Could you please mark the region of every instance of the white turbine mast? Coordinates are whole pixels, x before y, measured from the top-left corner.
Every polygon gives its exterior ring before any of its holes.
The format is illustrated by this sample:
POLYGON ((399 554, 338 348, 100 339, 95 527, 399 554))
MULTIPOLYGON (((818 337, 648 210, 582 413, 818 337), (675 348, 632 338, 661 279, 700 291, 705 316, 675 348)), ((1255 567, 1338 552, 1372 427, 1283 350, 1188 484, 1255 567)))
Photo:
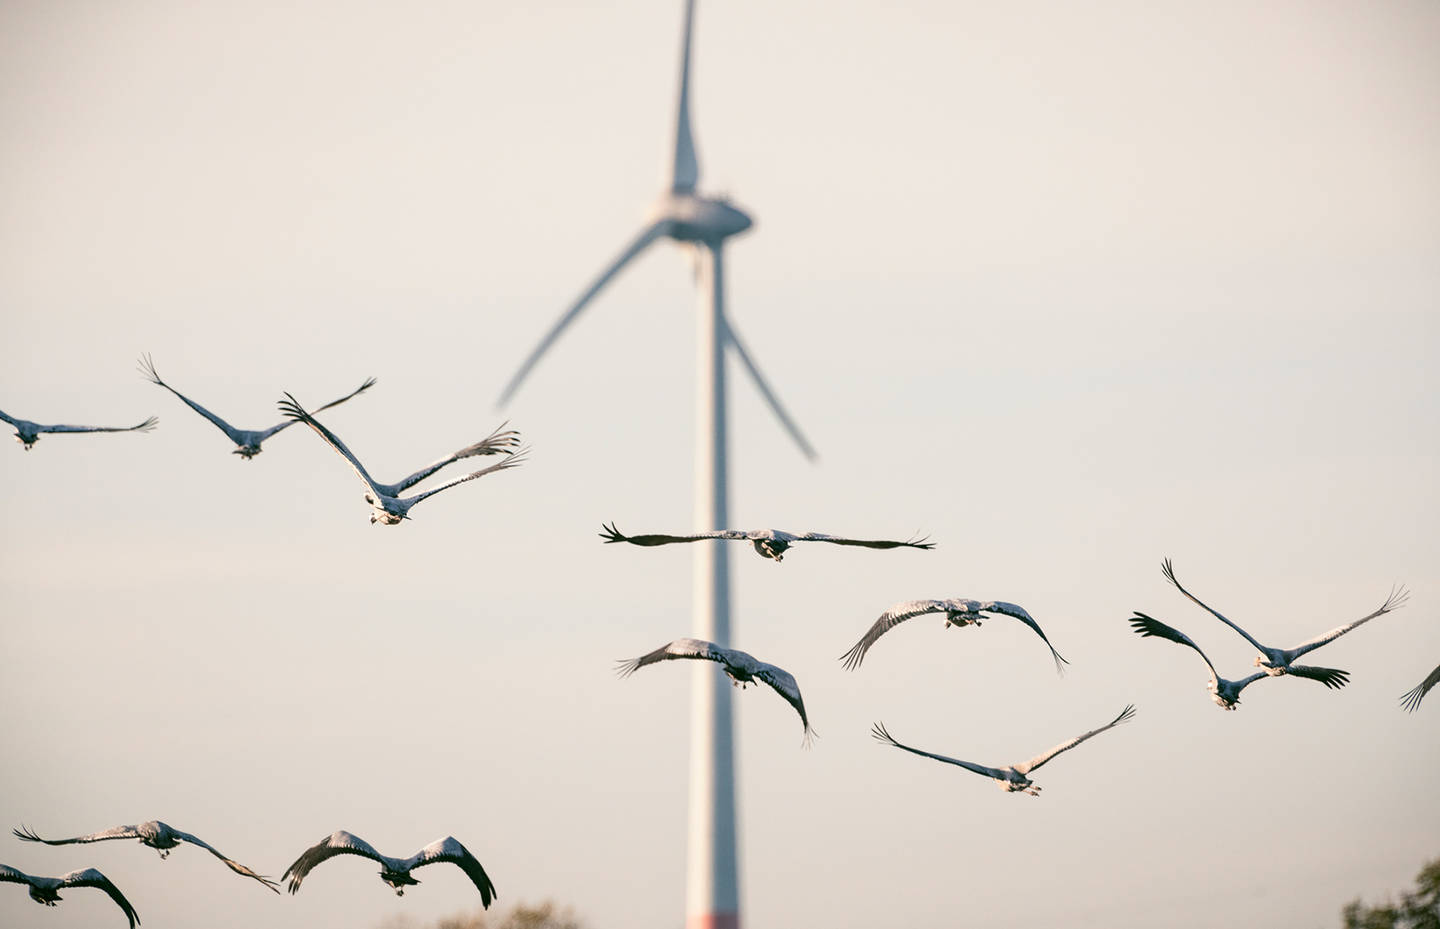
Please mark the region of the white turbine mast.
MULTIPOLYGON (((779 421, 808 459, 817 457, 757 367, 724 311, 723 242, 751 228, 752 219, 726 199, 698 194, 699 168, 690 121, 690 58, 694 0, 686 0, 674 152, 669 187, 654 203, 640 232, 563 313, 521 365, 500 395, 500 406, 508 403, 540 358, 611 280, 657 239, 668 238, 695 248, 700 317, 697 329, 697 394, 695 528, 701 532, 728 527, 727 413, 724 359, 726 349, 732 349, 779 421)), ((686 922, 688 929, 736 929, 739 925, 739 907, 731 694, 722 677, 702 671, 693 676, 686 922)), ((694 635, 726 647, 730 642, 728 554, 722 542, 698 545, 694 565, 694 635)))

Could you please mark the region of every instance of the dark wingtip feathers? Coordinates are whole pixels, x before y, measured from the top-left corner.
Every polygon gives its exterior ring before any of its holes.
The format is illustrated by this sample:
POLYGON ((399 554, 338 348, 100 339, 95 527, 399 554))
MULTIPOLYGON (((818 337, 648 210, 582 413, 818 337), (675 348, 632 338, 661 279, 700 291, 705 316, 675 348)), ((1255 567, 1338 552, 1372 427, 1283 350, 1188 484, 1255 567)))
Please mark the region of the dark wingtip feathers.
POLYGON ((872 725, 871 735, 874 739, 888 745, 895 746, 900 745, 888 732, 882 722, 877 722, 872 725))

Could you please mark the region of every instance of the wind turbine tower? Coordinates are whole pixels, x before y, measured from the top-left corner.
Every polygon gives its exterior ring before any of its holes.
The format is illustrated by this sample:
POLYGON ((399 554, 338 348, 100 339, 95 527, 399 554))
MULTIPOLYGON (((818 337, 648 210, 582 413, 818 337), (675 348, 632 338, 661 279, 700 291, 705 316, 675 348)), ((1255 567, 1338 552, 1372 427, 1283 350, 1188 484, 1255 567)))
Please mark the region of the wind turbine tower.
MULTIPOLYGON (((729 528, 725 360, 726 349, 732 349, 779 421, 808 458, 816 454, 790 418, 750 356, 725 313, 723 247, 725 240, 751 228, 752 218, 727 200, 698 193, 699 166, 690 123, 689 75, 694 0, 686 0, 674 150, 669 187, 652 206, 641 231, 552 326, 505 387, 499 403, 506 404, 540 358, 613 277, 657 239, 670 238, 695 250, 700 314, 697 336, 697 411, 694 521, 696 530, 729 528)), ((738 929, 739 909, 733 733, 731 690, 723 676, 706 667, 693 670, 686 929, 738 929)), ((696 544, 693 588, 694 634, 727 647, 731 638, 728 550, 721 541, 696 544)))

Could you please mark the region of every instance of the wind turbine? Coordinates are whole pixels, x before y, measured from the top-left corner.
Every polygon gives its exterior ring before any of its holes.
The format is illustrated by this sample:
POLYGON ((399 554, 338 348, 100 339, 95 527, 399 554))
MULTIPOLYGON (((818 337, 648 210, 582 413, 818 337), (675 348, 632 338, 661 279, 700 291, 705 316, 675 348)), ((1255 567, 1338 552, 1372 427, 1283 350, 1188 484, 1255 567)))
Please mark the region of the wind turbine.
MULTIPOLYGON (((779 421, 809 460, 817 457, 750 356, 724 311, 723 241, 752 227, 752 218, 727 200, 698 193, 699 167, 690 120, 689 79, 694 0, 686 1, 673 162, 669 186, 651 207, 642 230, 559 318, 515 373, 500 396, 500 406, 506 404, 544 354, 602 290, 628 264, 659 238, 670 238, 695 250, 700 316, 697 337, 697 396, 695 529, 705 531, 728 527, 728 491, 725 350, 732 349, 779 421)), ((735 929, 739 924, 731 691, 723 676, 697 671, 692 684, 692 705, 686 929, 735 929)), ((723 542, 696 545, 693 598, 694 624, 691 634, 726 647, 730 645, 729 562, 723 542)))

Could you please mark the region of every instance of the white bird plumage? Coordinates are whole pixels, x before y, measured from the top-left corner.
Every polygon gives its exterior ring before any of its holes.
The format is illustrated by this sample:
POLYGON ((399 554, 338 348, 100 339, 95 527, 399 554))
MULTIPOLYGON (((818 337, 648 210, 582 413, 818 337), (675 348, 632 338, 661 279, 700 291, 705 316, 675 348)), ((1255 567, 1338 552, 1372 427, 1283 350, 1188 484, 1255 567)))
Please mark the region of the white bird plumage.
POLYGON ((41 433, 75 433, 152 431, 158 422, 158 417, 152 416, 135 426, 127 427, 80 426, 57 424, 41 424, 11 416, 0 410, 0 419, 16 428, 15 439, 22 444, 27 452, 37 442, 41 433))
POLYGON ((981 625, 982 618, 988 618, 987 614, 995 613, 1016 618, 1031 628, 1045 643, 1050 650, 1058 673, 1063 674, 1063 664, 1069 663, 1053 647, 1044 632, 1028 611, 1016 604, 1003 601, 983 601, 959 598, 910 600, 896 604, 884 612, 854 646, 841 659, 849 670, 857 669, 868 651, 883 634, 898 624, 916 616, 939 612, 945 614, 945 628, 952 626, 981 625))
POLYGON ((797 682, 789 672, 777 666, 763 662, 740 650, 726 648, 709 641, 687 637, 675 640, 662 647, 640 657, 619 662, 617 669, 621 677, 627 677, 639 668, 662 661, 678 659, 700 659, 719 663, 734 685, 742 688, 749 683, 759 681, 768 685, 794 708, 800 717, 804 728, 803 744, 809 745, 814 735, 809 723, 797 682))
MULTIPOLYGON (((1209 669, 1210 677, 1207 687, 1213 701, 1223 709, 1233 711, 1239 702, 1239 694, 1249 684, 1269 676, 1263 670, 1237 681, 1232 681, 1219 676, 1212 662, 1193 640, 1179 630, 1136 610, 1130 621, 1134 631, 1144 637, 1154 636, 1164 638, 1176 643, 1188 646, 1198 653, 1209 669)), ((1340 687, 1344 684, 1343 672, 1330 669, 1319 669, 1303 668, 1303 672, 1318 672, 1313 677, 1332 687, 1340 687), (1328 675, 1318 674, 1328 671, 1328 675)))
POLYGON ((292 420, 304 422, 351 465, 354 472, 370 488, 364 498, 373 508, 370 522, 394 525, 408 518, 408 511, 420 501, 449 488, 494 472, 516 467, 528 458, 528 448, 521 448, 512 452, 509 448, 517 443, 518 432, 498 429, 486 438, 430 465, 394 484, 380 484, 373 479, 355 456, 341 440, 304 410, 291 394, 287 393, 279 405, 283 413, 292 420), (399 497, 398 493, 423 479, 450 462, 466 457, 502 453, 508 456, 501 461, 409 497, 399 497))
POLYGON ((904 541, 880 540, 865 540, 833 536, 814 532, 796 533, 773 529, 751 530, 715 530, 689 534, 649 534, 633 536, 624 535, 612 524, 602 526, 601 537, 608 543, 625 542, 640 546, 655 546, 676 543, 685 543, 713 539, 750 541, 757 552, 764 557, 780 562, 785 551, 796 542, 824 542, 845 546, 857 546, 878 549, 906 547, 928 550, 936 546, 923 538, 904 541))
MULTIPOLYGON (((265 430, 244 430, 235 428, 223 419, 179 392, 161 379, 156 370, 150 355, 145 353, 140 360, 140 370, 147 380, 168 390, 202 416, 219 428, 237 446, 231 453, 241 455, 243 460, 249 460, 262 451, 262 443, 277 433, 294 424, 294 420, 287 419, 265 430)), ((347 395, 318 408, 316 413, 340 404, 364 392, 376 383, 376 379, 370 376, 358 388, 347 395)))
POLYGON ((58 878, 30 875, 0 863, 0 882, 12 882, 28 885, 30 898, 41 905, 54 906, 62 899, 59 894, 60 889, 72 887, 93 887, 103 890, 124 912, 132 929, 141 921, 134 908, 115 885, 98 870, 90 868, 70 872, 58 878))
POLYGON ((348 854, 369 858, 381 864, 380 878, 395 890, 397 896, 403 896, 405 887, 420 883, 409 874, 413 869, 436 863, 452 863, 461 868, 480 892, 483 906, 487 909, 498 895, 492 882, 479 861, 458 840, 448 836, 431 843, 407 859, 398 859, 383 855, 362 839, 343 830, 335 832, 301 854, 282 876, 282 880, 288 879, 290 893, 296 893, 307 874, 319 864, 337 855, 348 854))
POLYGON ((1394 588, 1380 608, 1359 619, 1338 627, 1289 649, 1278 649, 1263 645, 1242 628, 1186 590, 1177 579, 1170 558, 1162 561, 1162 573, 1183 595, 1232 628, 1262 654, 1254 659, 1254 664, 1270 676, 1293 675, 1319 681, 1330 687, 1344 686, 1349 673, 1335 669, 1313 667, 1292 664, 1297 658, 1328 643, 1368 621, 1403 606, 1408 598, 1408 592, 1402 587, 1394 588))
POLYGON ((931 759, 958 766, 996 780, 1005 791, 1012 792, 1024 792, 1037 797, 1041 788, 1034 785, 1028 775, 1042 766, 1057 755, 1078 745, 1084 741, 1132 718, 1135 714, 1134 705, 1128 705, 1111 723, 1072 738, 1024 762, 1000 768, 994 768, 941 755, 914 748, 900 743, 889 734, 883 723, 877 722, 872 726, 872 736, 880 742, 931 759))
POLYGON ((133 825, 123 825, 91 834, 58 840, 44 839, 23 825, 11 832, 20 839, 54 846, 133 838, 138 839, 143 845, 157 850, 162 859, 167 858, 170 850, 185 841, 208 851, 236 873, 253 879, 275 892, 279 893, 274 881, 229 858, 207 843, 193 835, 174 828, 163 822, 156 820, 133 825))

